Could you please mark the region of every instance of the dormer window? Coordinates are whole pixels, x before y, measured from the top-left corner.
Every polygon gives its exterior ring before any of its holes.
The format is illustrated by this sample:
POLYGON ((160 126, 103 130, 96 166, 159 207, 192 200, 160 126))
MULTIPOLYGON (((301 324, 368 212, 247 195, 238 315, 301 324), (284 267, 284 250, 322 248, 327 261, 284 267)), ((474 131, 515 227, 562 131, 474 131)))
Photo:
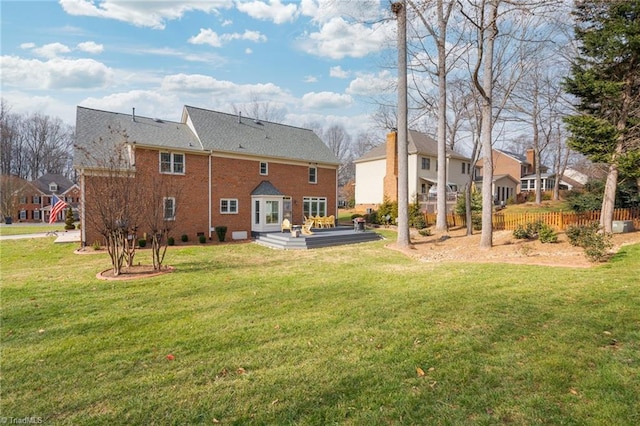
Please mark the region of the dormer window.
POLYGON ((53 182, 49 184, 49 191, 52 192, 56 192, 58 191, 58 187, 57 183, 53 182))

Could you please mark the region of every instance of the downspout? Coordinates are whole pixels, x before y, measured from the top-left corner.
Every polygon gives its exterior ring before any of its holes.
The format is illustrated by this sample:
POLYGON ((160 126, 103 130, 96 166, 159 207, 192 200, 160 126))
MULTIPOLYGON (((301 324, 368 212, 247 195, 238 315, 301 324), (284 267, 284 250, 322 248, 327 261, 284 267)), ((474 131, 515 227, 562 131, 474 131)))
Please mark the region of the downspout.
POLYGON ((86 225, 85 204, 86 196, 85 175, 85 171, 82 167, 80 174, 81 189, 80 208, 81 237, 81 247, 86 247, 86 231, 87 227, 86 225))
POLYGON ((212 230, 212 158, 213 150, 211 150, 209 154, 208 165, 208 238, 211 239, 212 237, 211 228, 212 230))

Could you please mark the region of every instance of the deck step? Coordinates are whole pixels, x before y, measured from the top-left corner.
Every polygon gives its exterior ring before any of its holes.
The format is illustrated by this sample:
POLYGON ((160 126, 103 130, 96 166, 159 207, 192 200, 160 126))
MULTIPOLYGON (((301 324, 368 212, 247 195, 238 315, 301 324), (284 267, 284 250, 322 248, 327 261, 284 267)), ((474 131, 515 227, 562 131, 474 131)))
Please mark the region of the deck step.
POLYGON ((350 227, 339 227, 334 228, 314 230, 314 235, 302 235, 299 237, 293 237, 289 232, 283 233, 278 232, 266 233, 260 233, 255 236, 255 243, 277 249, 294 250, 310 249, 374 241, 382 239, 382 236, 373 231, 357 232, 350 227))

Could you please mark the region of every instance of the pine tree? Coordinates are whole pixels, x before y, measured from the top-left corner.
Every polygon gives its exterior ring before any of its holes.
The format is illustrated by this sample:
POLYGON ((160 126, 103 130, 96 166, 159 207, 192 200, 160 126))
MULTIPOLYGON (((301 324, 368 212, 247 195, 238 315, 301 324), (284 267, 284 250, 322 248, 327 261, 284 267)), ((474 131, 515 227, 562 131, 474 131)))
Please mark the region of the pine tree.
POLYGON ((566 91, 577 98, 578 114, 566 118, 567 125, 572 134, 568 142, 571 148, 582 153, 594 162, 607 163, 609 167, 601 213, 601 224, 606 232, 611 232, 616 189, 620 177, 640 177, 640 1, 604 0, 577 1, 574 12, 576 20, 575 35, 579 45, 579 53, 564 84, 566 91))

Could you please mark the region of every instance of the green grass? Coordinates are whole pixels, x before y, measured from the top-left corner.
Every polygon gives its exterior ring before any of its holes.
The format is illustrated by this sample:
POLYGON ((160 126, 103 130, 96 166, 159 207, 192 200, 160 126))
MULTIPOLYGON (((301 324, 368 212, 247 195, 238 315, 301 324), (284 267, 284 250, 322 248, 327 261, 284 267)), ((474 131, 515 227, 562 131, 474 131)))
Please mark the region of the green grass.
MULTIPOLYGON (((212 424, 215 418, 223 424, 356 424, 638 424, 640 420, 640 291, 640 245, 626 247, 608 264, 586 270, 509 265, 421 264, 383 246, 389 241, 307 251, 278 251, 251 244, 173 247, 166 258, 177 270, 171 274, 135 281, 102 281, 95 278, 96 272, 110 267, 106 254, 74 255, 75 245, 54 244, 48 239, 6 241, 1 242, 2 301, 2 356, 1 417, 40 416, 45 422, 75 424, 212 424)), ((148 249, 135 258, 143 263, 150 262, 148 249)))

